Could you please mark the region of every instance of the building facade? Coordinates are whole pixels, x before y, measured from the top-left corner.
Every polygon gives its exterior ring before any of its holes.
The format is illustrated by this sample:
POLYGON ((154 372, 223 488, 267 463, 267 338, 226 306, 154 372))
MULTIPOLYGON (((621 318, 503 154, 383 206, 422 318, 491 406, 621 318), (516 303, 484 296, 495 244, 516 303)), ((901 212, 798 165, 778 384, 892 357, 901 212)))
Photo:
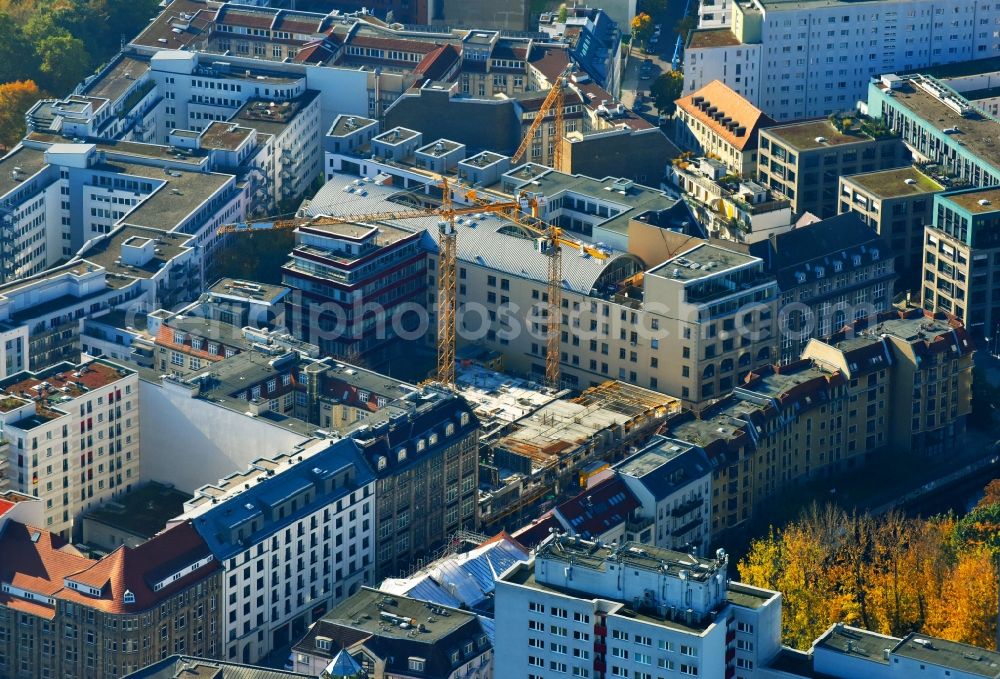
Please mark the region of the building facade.
POLYGON ((918 290, 923 267, 924 229, 932 223, 934 195, 945 190, 945 186, 919 169, 913 166, 847 176, 840 179, 839 213, 855 212, 884 239, 888 242, 902 286, 909 290, 918 290))
POLYGON ((41 498, 44 503, 44 529, 59 534, 66 540, 79 538, 80 528, 77 519, 80 514, 129 490, 139 481, 140 449, 138 377, 136 371, 97 359, 81 365, 59 363, 43 371, 18 373, 0 382, 3 395, 0 412, 4 438, 10 442, 8 455, 10 488, 41 498))
POLYGON ((756 0, 749 3, 729 3, 730 16, 727 28, 707 28, 692 32, 685 53, 685 93, 692 92, 719 78, 770 116, 783 121, 815 117, 852 109, 857 101, 864 98, 871 76, 1000 55, 1000 44, 989 28, 1000 15, 1000 8, 985 0, 936 2, 924 0, 903 7, 889 0, 855 3, 820 0, 796 4, 772 0, 756 0))
POLYGON ((792 209, 797 214, 810 213, 820 218, 834 217, 838 211, 839 180, 841 176, 908 165, 910 161, 910 153, 897 136, 874 131, 874 128, 862 126, 858 129, 851 123, 834 123, 824 119, 772 127, 761 131, 757 178, 760 183, 791 202, 792 209))
POLYGON ((926 228, 923 249, 923 307, 930 311, 942 311, 953 314, 964 322, 967 328, 978 337, 994 337, 1000 321, 1000 250, 1000 190, 990 189, 965 189, 946 192, 933 197, 933 223, 926 228))
POLYGON ((770 660, 780 649, 780 594, 727 581, 728 556, 721 549, 713 559, 701 559, 688 554, 635 543, 607 546, 557 533, 540 545, 529 563, 516 565, 501 574, 496 583, 496 647, 504 650, 494 658, 495 675, 548 679, 567 675, 627 677, 675 673, 680 676, 752 678, 754 667, 770 660))
POLYGON ((202 488, 170 524, 190 522, 200 534, 223 571, 220 602, 222 638, 221 656, 243 662, 255 662, 304 634, 308 626, 336 604, 373 580, 374 563, 371 556, 375 510, 374 479, 352 440, 316 441, 292 452, 257 461, 252 468, 202 488))
POLYGON ((221 650, 222 570, 190 522, 177 525, 137 547, 121 547, 97 560, 84 556, 52 532, 19 523, 7 523, 0 538, 0 548, 5 556, 0 566, 0 674, 11 677, 48 677, 71 676, 94 679, 124 676, 173 653, 191 652, 206 657, 217 657, 221 650))
POLYGON ((750 252, 761 257, 777 280, 781 296, 779 315, 779 362, 797 361, 810 338, 829 336, 858 319, 876 315, 889 310, 893 300, 893 289, 896 276, 891 251, 886 240, 854 214, 844 214, 802 226, 751 245, 750 252))

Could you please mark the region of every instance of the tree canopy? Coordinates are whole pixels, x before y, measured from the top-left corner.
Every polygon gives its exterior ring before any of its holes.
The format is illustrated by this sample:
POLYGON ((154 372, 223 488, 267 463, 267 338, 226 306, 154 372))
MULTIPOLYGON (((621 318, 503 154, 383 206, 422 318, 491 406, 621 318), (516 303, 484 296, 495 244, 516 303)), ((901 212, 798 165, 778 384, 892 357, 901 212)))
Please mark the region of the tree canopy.
POLYGON ((910 519, 895 511, 879 517, 846 512, 831 505, 821 509, 815 505, 797 521, 752 543, 750 550, 738 567, 742 582, 783 592, 783 631, 785 643, 804 650, 832 623, 841 622, 899 637, 916 630, 955 641, 993 648, 996 639, 998 583, 995 556, 1000 545, 997 531, 1000 503, 992 502, 957 522, 952 518, 910 519))
POLYGON ((41 94, 35 82, 28 80, 26 81, 16 81, 0 84, 0 146, 10 148, 20 140, 25 131, 25 112, 37 101, 41 94))
POLYGON ((675 100, 679 98, 683 91, 683 74, 679 71, 667 71, 659 76, 652 84, 650 88, 650 94, 659 113, 671 114, 675 107, 675 100))

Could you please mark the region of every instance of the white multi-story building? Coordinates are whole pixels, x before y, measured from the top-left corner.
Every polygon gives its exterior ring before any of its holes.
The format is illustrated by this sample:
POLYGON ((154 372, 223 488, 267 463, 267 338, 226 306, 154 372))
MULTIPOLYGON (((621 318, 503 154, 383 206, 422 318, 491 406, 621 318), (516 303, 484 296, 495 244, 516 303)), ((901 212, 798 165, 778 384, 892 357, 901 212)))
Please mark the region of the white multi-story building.
POLYGON ((1000 35, 997 31, 1000 6, 988 0, 865 0, 854 2, 839 0, 808 0, 800 3, 783 0, 752 0, 730 4, 731 19, 727 28, 707 27, 691 32, 685 54, 685 93, 694 92, 717 78, 772 117, 780 121, 820 116, 833 112, 853 109, 858 101, 865 98, 869 80, 875 75, 1000 55, 1000 35))
POLYGON ((314 441, 270 459, 258 459, 246 472, 236 473, 196 491, 182 515, 171 520, 168 526, 190 520, 224 568, 223 643, 226 658, 246 663, 257 662, 272 650, 287 646, 303 636, 309 626, 338 603, 372 581, 374 570, 374 477, 353 439, 314 441))
POLYGON ((617 474, 640 502, 640 507, 633 511, 632 532, 638 541, 664 548, 703 553, 710 543, 712 467, 704 450, 684 441, 657 436, 647 447, 614 466, 617 474))
POLYGON ((139 479, 140 450, 139 437, 138 376, 136 372, 103 360, 79 365, 61 363, 41 372, 22 372, 0 382, 0 430, 4 439, 10 442, 8 475, 10 488, 40 498, 43 502, 44 527, 69 539, 80 536, 75 519, 83 512, 130 490, 139 479))
POLYGON ((0 379, 25 370, 39 370, 62 361, 79 359, 81 319, 117 306, 142 305, 147 295, 137 278, 127 279, 112 279, 103 267, 81 264, 67 264, 27 279, 21 279, 0 287, 0 379))
POLYGON ((553 679, 560 677, 697 677, 749 679, 755 666, 767 662, 781 650, 781 594, 727 581, 728 556, 721 551, 711 560, 631 542, 611 547, 556 533, 539 546, 531 563, 514 565, 498 578, 495 597, 496 647, 500 651, 494 659, 496 676, 553 679))

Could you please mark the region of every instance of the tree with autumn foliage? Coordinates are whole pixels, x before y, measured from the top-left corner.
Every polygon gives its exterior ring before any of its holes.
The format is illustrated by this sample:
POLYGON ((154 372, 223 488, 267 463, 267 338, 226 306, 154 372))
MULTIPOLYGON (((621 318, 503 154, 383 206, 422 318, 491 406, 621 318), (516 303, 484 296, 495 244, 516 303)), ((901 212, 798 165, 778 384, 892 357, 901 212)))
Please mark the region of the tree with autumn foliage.
POLYGON ((895 511, 875 518, 867 514, 849 513, 833 506, 809 508, 797 521, 754 542, 738 567, 741 580, 748 584, 783 592, 783 633, 786 644, 805 650, 830 624, 841 622, 889 635, 902 636, 914 630, 961 642, 993 649, 996 640, 998 591, 997 554, 1000 549, 1000 502, 991 502, 957 522, 952 518, 910 519, 895 511))
POLYGON ((651 37, 653 30, 653 22, 650 15, 643 12, 634 17, 631 25, 632 33, 635 39, 644 43, 651 37))
POLYGON ((25 115, 28 110, 40 97, 41 93, 35 82, 28 80, 0 84, 0 145, 6 150, 17 144, 26 131, 25 115))

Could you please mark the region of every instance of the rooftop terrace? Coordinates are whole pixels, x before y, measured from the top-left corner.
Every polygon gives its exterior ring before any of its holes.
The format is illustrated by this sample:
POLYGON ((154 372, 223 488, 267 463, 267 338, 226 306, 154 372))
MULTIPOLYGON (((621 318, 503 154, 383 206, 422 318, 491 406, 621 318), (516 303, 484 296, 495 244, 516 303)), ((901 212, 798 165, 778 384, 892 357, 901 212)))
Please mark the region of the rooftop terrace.
POLYGON ((905 167, 851 175, 844 177, 845 181, 858 187, 876 197, 883 199, 889 199, 926 194, 930 194, 942 191, 945 187, 913 166, 905 167))
POLYGON ((946 197, 947 201, 952 203, 974 215, 997 212, 1000 208, 1000 186, 976 190, 951 193, 946 197), (986 201, 984 205, 981 201, 986 201))
POLYGON ((871 137, 858 132, 841 132, 828 119, 820 119, 785 125, 779 125, 762 130, 761 134, 770 137, 783 143, 793 150, 800 151, 808 151, 817 149, 871 141, 871 137))

